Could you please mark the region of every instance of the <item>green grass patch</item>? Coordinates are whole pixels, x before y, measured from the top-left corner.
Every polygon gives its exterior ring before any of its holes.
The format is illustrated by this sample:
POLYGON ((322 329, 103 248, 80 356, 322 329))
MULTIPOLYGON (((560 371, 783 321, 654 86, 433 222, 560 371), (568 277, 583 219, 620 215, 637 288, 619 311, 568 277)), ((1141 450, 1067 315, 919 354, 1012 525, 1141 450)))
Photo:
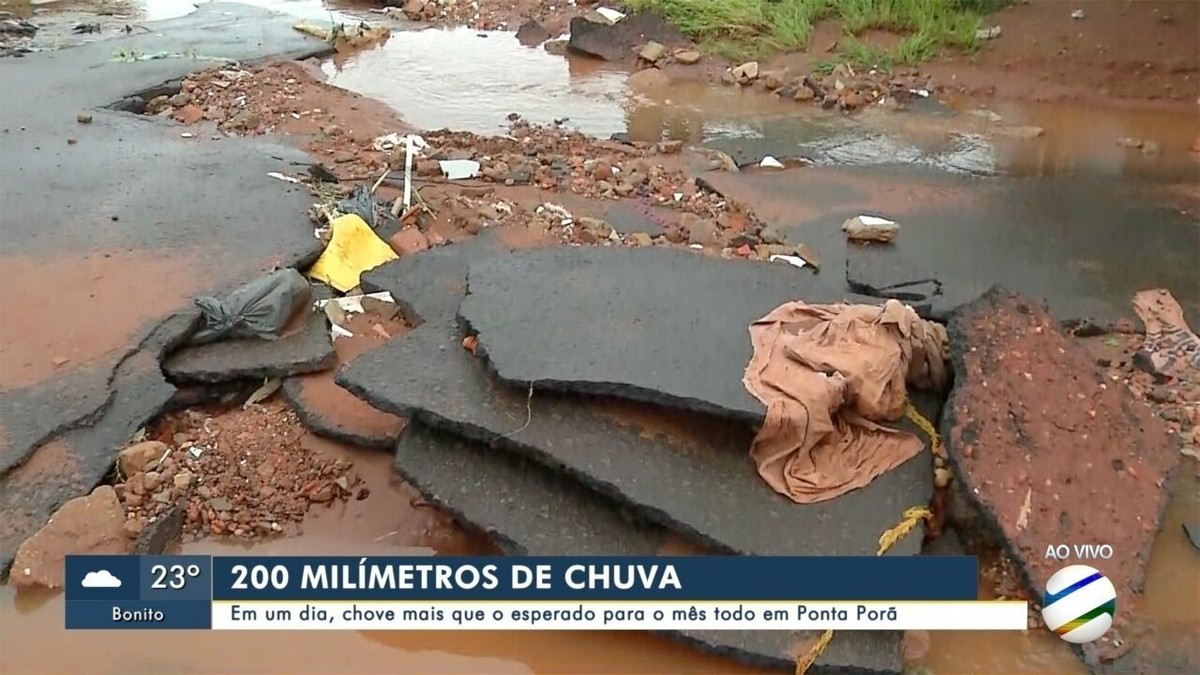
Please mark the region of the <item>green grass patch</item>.
POLYGON ((839 19, 848 37, 839 41, 841 55, 847 60, 862 65, 910 65, 931 59, 946 50, 971 51, 977 47, 976 33, 985 14, 1006 5, 1010 0, 625 0, 624 5, 630 11, 652 11, 664 16, 709 53, 733 59, 759 57, 775 52, 799 50, 808 46, 815 24, 823 19, 839 19), (871 30, 882 30, 905 36, 901 43, 885 55, 853 38, 871 30))

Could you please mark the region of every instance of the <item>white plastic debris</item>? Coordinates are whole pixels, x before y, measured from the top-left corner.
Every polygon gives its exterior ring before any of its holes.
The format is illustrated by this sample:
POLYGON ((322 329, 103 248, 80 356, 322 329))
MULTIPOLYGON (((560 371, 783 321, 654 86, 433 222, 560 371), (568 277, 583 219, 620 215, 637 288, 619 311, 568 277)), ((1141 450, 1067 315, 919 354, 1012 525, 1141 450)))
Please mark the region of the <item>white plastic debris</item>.
POLYGON ((992 27, 979 28, 976 32, 976 39, 981 41, 994 39, 999 37, 1002 31, 1000 26, 990 26, 992 27))
POLYGON ((180 135, 181 138, 188 139, 194 138, 194 134, 190 132, 181 132, 180 135))
POLYGON ((760 162, 759 166, 763 168, 786 168, 780 161, 773 157, 768 155, 763 157, 763 158, 760 162))
POLYGON ((385 152, 389 152, 399 146, 402 141, 402 137, 397 133, 394 132, 375 138, 373 142, 373 147, 376 151, 385 152))
POLYGON ((536 208, 536 213, 541 214, 547 212, 551 213, 559 217, 563 228, 572 225, 574 221, 572 214, 566 209, 559 205, 551 203, 545 203, 536 208))
POLYGON ((689 248, 697 250, 703 250, 703 245, 699 244, 690 244, 689 248))
POLYGON ((411 208, 412 190, 412 182, 411 178, 413 161, 415 155, 419 153, 420 150, 429 146, 420 136, 414 134, 410 134, 405 137, 406 149, 403 202, 405 213, 411 208))
POLYGON ((1085 18, 1085 12, 1081 9, 1077 9, 1072 11, 1071 15, 1072 19, 1080 20, 1085 18))
POLYGON ((798 268, 804 268, 808 263, 800 256, 776 254, 769 257, 769 262, 783 261, 798 268))
POLYGON ((365 311, 362 302, 364 298, 370 298, 389 303, 394 303, 394 300, 390 292, 386 291, 382 292, 348 296, 316 301, 314 304, 314 310, 323 310, 328 303, 335 303, 340 307, 342 311, 350 313, 361 313, 365 311))
POLYGON ((682 192, 677 192, 673 194, 673 198, 675 202, 678 202, 682 200, 684 196, 682 192))
POLYGON ((479 162, 465 159, 457 159, 453 160, 440 160, 440 166, 447 179, 454 180, 473 178, 479 175, 481 166, 479 162))
POLYGON ((300 184, 302 181, 293 177, 287 176, 281 173, 275 172, 271 172, 267 175, 273 178, 287 182, 296 184, 300 184))
POLYGON ((616 23, 626 16, 624 13, 607 7, 596 8, 596 12, 612 23, 616 23))

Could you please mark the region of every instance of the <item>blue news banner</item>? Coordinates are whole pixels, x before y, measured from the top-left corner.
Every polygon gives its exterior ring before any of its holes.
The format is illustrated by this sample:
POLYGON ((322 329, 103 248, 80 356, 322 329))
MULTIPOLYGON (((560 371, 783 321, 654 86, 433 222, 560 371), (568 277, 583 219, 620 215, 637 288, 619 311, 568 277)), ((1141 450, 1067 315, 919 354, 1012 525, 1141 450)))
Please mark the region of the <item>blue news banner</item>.
POLYGON ((682 601, 977 601, 978 561, 972 556, 863 557, 217 557, 191 556, 66 556, 66 629, 212 629, 213 601, 682 601))

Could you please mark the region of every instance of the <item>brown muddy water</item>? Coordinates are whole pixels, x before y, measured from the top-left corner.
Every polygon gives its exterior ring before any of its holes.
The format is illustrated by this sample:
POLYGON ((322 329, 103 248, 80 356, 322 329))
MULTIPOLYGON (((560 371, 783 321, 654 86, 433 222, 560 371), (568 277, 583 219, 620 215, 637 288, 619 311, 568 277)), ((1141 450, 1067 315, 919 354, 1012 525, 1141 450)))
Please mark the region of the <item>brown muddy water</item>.
MULTIPOLYGON (((414 125, 499 134, 512 111, 538 122, 558 120, 600 137, 620 132, 644 141, 666 137, 756 148, 763 153, 837 164, 923 164, 957 172, 1041 176, 1078 172, 1195 183, 1200 165, 1188 149, 1200 130, 1199 117, 989 102, 987 110, 972 101, 949 100, 903 114, 871 109, 850 119, 733 88, 680 83, 654 93, 630 90, 626 72, 520 45, 511 34, 459 30, 398 31, 385 45, 322 65, 331 83, 386 101, 414 125), (1126 137, 1153 141, 1159 150, 1150 153, 1121 143, 1126 137), (1032 125, 1045 130, 1031 139, 1004 129, 1032 125)), ((747 668, 645 635, 626 633, 562 633, 310 632, 306 634, 179 632, 168 635, 138 632, 64 632, 62 594, 17 598, 10 587, 0 588, 0 672, 16 674, 79 673, 573 673, 746 673, 747 668)), ((304 535, 249 548, 261 555, 402 554, 427 545, 440 554, 482 553, 486 544, 447 534, 425 508, 412 506, 413 492, 391 482, 390 457, 359 453, 355 463, 372 485, 371 510, 320 510, 306 522, 304 535)), ((1200 627, 1195 598, 1200 597, 1200 559, 1180 531, 1183 520, 1200 512, 1200 484, 1193 461, 1186 459, 1153 555, 1140 622, 1163 644, 1194 644, 1200 627)), ((932 634, 930 650, 910 665, 927 673, 1083 673, 1085 669, 1061 641, 1045 630, 1022 632, 944 632, 932 634)), ((0 7, 10 11, 21 5, 47 20, 65 44, 95 37, 70 36, 70 25, 101 8, 116 15, 103 20, 141 22, 175 17, 191 12, 193 0, 133 0, 25 3, 7 0, 0 7)), ((310 20, 328 20, 330 12, 320 0, 248 0, 252 3, 310 20)), ((184 553, 243 554, 245 549, 208 542, 184 545, 184 553)), ((358 7, 348 14, 381 20, 358 7)))

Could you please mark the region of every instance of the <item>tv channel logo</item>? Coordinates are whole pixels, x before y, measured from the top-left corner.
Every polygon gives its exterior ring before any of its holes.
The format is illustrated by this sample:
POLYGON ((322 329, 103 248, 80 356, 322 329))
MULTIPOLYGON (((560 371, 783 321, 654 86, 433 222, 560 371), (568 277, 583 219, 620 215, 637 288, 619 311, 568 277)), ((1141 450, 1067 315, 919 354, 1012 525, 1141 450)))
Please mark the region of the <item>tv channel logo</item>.
POLYGON ((1042 615, 1046 625, 1064 640, 1076 644, 1093 642, 1103 636, 1112 625, 1116 609, 1116 594, 1114 584, 1096 569, 1085 565, 1071 565, 1056 572, 1048 581, 1042 607, 1042 615))

